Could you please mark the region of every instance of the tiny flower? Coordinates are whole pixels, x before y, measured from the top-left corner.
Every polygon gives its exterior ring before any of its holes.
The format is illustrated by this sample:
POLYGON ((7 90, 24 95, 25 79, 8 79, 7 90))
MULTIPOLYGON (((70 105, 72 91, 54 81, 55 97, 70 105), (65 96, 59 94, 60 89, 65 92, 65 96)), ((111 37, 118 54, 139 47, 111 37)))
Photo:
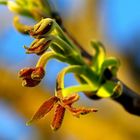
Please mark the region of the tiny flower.
POLYGON ((55 106, 55 111, 52 123, 51 122, 51 126, 52 130, 58 130, 61 126, 64 116, 66 109, 70 111, 74 116, 79 117, 79 115, 83 115, 87 114, 91 112, 95 112, 98 110, 94 109, 78 108, 71 107, 73 106, 71 105, 79 99, 79 98, 78 94, 72 94, 72 95, 65 97, 63 97, 53 96, 43 103, 36 113, 34 115, 31 120, 26 124, 29 125, 33 122, 42 118, 49 113, 54 106, 55 106))
POLYGON ((28 68, 22 69, 19 73, 19 77, 23 79, 22 84, 23 86, 28 87, 33 87, 39 84, 40 82, 43 78, 45 74, 45 72, 43 68, 41 67, 37 67, 35 68, 28 68))
POLYGON ((48 48, 51 43, 51 40, 47 40, 44 38, 40 39, 35 39, 34 41, 29 48, 25 46, 23 47, 27 50, 26 53, 30 54, 34 53, 38 55, 42 55, 48 48))
POLYGON ((41 36, 49 34, 54 28, 54 24, 55 24, 53 20, 49 18, 45 18, 47 19, 42 19, 40 22, 33 26, 35 27, 30 31, 30 35, 35 37, 38 38, 41 36))

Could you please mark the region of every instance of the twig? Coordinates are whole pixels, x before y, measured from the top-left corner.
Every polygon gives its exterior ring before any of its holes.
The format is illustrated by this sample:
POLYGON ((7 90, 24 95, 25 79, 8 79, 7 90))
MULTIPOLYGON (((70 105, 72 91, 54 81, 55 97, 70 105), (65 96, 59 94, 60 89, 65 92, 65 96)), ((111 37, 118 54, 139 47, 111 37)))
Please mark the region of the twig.
POLYGON ((140 95, 139 95, 124 84, 123 85, 123 90, 122 95, 117 98, 113 99, 122 105, 129 113, 140 116, 140 95))
MULTIPOLYGON (((121 104, 129 113, 140 116, 140 95, 135 92, 129 88, 123 83, 123 88, 122 95, 116 98, 111 98, 115 101, 121 104)), ((79 48, 81 52, 82 56, 90 62, 92 57, 88 52, 84 49, 83 48, 73 37, 74 36, 70 35, 68 31, 67 31, 62 23, 62 19, 61 21, 61 25, 58 21, 58 23, 69 37, 71 38, 77 47, 79 47, 79 48)), ((89 96, 90 99, 100 99, 97 96, 93 95, 94 96, 89 96)), ((116 80, 114 81, 121 81, 118 79, 116 80)), ((55 14, 58 16, 58 15, 56 12, 55 14)), ((60 19, 61 19, 60 15, 59 18, 60 19)))
MULTIPOLYGON (((29 2, 29 7, 32 6, 33 6, 34 8, 35 4, 39 7, 38 11, 35 7, 33 10, 29 8, 27 11, 26 6, 26 2, 28 1, 23 1, 23 3, 20 3, 22 2, 18 0, 18 2, 16 1, 17 3, 12 2, 14 1, 8 1, 8 6, 10 10, 21 15, 32 17, 36 20, 39 21, 42 17, 45 18, 49 17, 54 18, 59 25, 62 29, 73 42, 74 45, 78 47, 81 52, 81 54, 86 61, 86 63, 90 63, 92 61, 92 57, 78 42, 74 39, 72 35, 70 35, 68 31, 65 28, 62 22, 62 20, 58 13, 56 12, 54 12, 54 10, 49 4, 49 2, 41 1, 45 3, 39 3, 36 1, 34 1, 37 3, 32 3, 32 0, 30 4, 29 2), (44 5, 48 7, 47 8, 46 7, 44 11, 44 5)), ((121 104, 127 111, 131 113, 136 115, 140 115, 140 95, 139 95, 130 89, 124 84, 123 83, 123 88, 122 95, 117 98, 111 98, 121 104)), ((94 99, 98 99, 94 97, 96 96, 92 94, 88 94, 89 98, 94 99)), ((33 80, 31 81, 36 83, 31 83, 33 84, 37 84, 41 81, 31 79, 33 80)), ((0 0, 0 4, 7 4, 7 1, 3 0, 1 2, 0 0)), ((37 69, 30 69, 32 70, 31 71, 35 71, 37 69)), ((108 70, 107 77, 109 73, 110 75, 110 70, 109 72, 108 70)), ((102 74, 106 77, 106 73, 102 74)), ((29 80, 29 77, 26 77, 27 80, 29 80)), ((118 79, 114 81, 121 81, 118 79)), ((19 28, 18 28, 19 30, 21 29, 19 28)), ((26 29, 25 32, 26 34, 26 29)), ((29 71, 30 71, 30 70, 26 70, 29 71)), ((18 25, 20 25, 19 23, 18 25)), ((28 32, 28 29, 27 30, 28 32)))

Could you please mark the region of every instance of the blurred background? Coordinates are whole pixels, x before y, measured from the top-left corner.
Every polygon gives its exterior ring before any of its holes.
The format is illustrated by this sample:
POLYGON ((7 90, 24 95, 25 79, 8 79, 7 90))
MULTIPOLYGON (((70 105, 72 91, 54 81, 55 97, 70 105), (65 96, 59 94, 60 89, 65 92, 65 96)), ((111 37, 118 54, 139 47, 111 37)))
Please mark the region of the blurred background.
MULTIPOLYGON (((81 99, 78 106, 97 107, 99 111, 96 113, 83 116, 79 119, 75 118, 67 111, 61 129, 54 133, 49 127, 53 113, 51 113, 43 119, 31 126, 26 126, 25 124, 31 117, 41 104, 43 102, 54 93, 55 81, 57 74, 63 67, 67 66, 67 64, 59 63, 55 60, 49 62, 47 66, 47 73, 45 78, 39 86, 34 88, 25 88, 21 86, 21 81, 17 76, 18 71, 22 68, 36 65, 38 57, 34 55, 26 55, 23 45, 29 46, 32 40, 30 37, 22 35, 16 31, 12 25, 13 14, 9 12, 7 8, 0 5, 0 80, 0 140, 76 140, 110 140, 108 139, 117 140, 140 140, 140 117, 129 114, 122 107, 122 106, 110 99, 104 99, 97 101, 88 99, 81 93, 81 99)), ((61 15, 65 25, 68 30, 82 45, 89 53, 91 50, 89 43, 91 39, 97 39, 103 42, 106 47, 107 53, 110 56, 115 56, 121 60, 121 65, 118 76, 123 82, 137 92, 140 93, 140 88, 139 84, 140 80, 140 54, 139 56, 140 48, 140 0, 118 0, 116 1, 108 0, 52 0, 51 1, 61 15)), ((66 86, 77 83, 76 82, 71 73, 66 76, 66 86)), ((33 21, 22 18, 25 23, 33 23, 33 21)))

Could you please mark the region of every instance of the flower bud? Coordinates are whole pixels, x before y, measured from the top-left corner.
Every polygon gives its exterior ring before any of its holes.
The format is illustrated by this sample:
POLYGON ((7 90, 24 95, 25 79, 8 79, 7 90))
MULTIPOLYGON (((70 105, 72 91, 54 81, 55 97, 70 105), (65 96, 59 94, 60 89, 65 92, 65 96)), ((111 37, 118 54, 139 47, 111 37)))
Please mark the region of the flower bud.
POLYGON ((54 21, 52 19, 48 18, 44 19, 43 18, 40 22, 35 25, 34 26, 33 30, 30 31, 30 35, 38 38, 40 36, 49 34, 54 28, 54 21))
POLYGON ((30 54, 34 53, 38 55, 42 55, 48 48, 51 42, 51 40, 47 40, 44 38, 40 39, 38 39, 34 40, 34 41, 29 48, 25 46, 23 47, 27 50, 26 53, 30 54))
POLYGON ((28 68, 22 69, 19 73, 19 77, 23 79, 22 84, 24 86, 29 87, 33 87, 39 84, 40 82, 43 78, 45 74, 45 72, 43 68, 41 67, 37 67, 35 68, 28 68))
POLYGON ((45 72, 43 68, 42 67, 38 67, 32 72, 31 77, 33 80, 39 80, 43 79, 43 78, 45 74, 45 72))
POLYGON ((23 79, 22 84, 23 87, 33 87, 37 86, 40 82, 40 81, 29 79, 25 78, 27 79, 23 79))
POLYGON ((22 78, 30 78, 30 76, 34 70, 34 68, 23 68, 25 69, 21 69, 19 73, 19 77, 22 78))

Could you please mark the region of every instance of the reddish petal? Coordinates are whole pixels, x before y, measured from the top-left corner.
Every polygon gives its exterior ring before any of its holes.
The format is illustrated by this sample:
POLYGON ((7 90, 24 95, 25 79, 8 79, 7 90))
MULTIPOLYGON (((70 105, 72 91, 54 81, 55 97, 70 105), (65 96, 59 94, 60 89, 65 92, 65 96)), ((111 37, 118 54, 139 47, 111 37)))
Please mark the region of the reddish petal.
POLYGON ((59 104, 58 104, 56 108, 53 120, 51 124, 51 128, 54 130, 58 130, 61 126, 65 112, 65 108, 63 107, 59 104))
POLYGON ((43 103, 36 113, 34 115, 31 120, 26 124, 29 125, 33 122, 42 118, 52 109, 54 105, 58 100, 59 99, 55 96, 52 97, 43 103))

